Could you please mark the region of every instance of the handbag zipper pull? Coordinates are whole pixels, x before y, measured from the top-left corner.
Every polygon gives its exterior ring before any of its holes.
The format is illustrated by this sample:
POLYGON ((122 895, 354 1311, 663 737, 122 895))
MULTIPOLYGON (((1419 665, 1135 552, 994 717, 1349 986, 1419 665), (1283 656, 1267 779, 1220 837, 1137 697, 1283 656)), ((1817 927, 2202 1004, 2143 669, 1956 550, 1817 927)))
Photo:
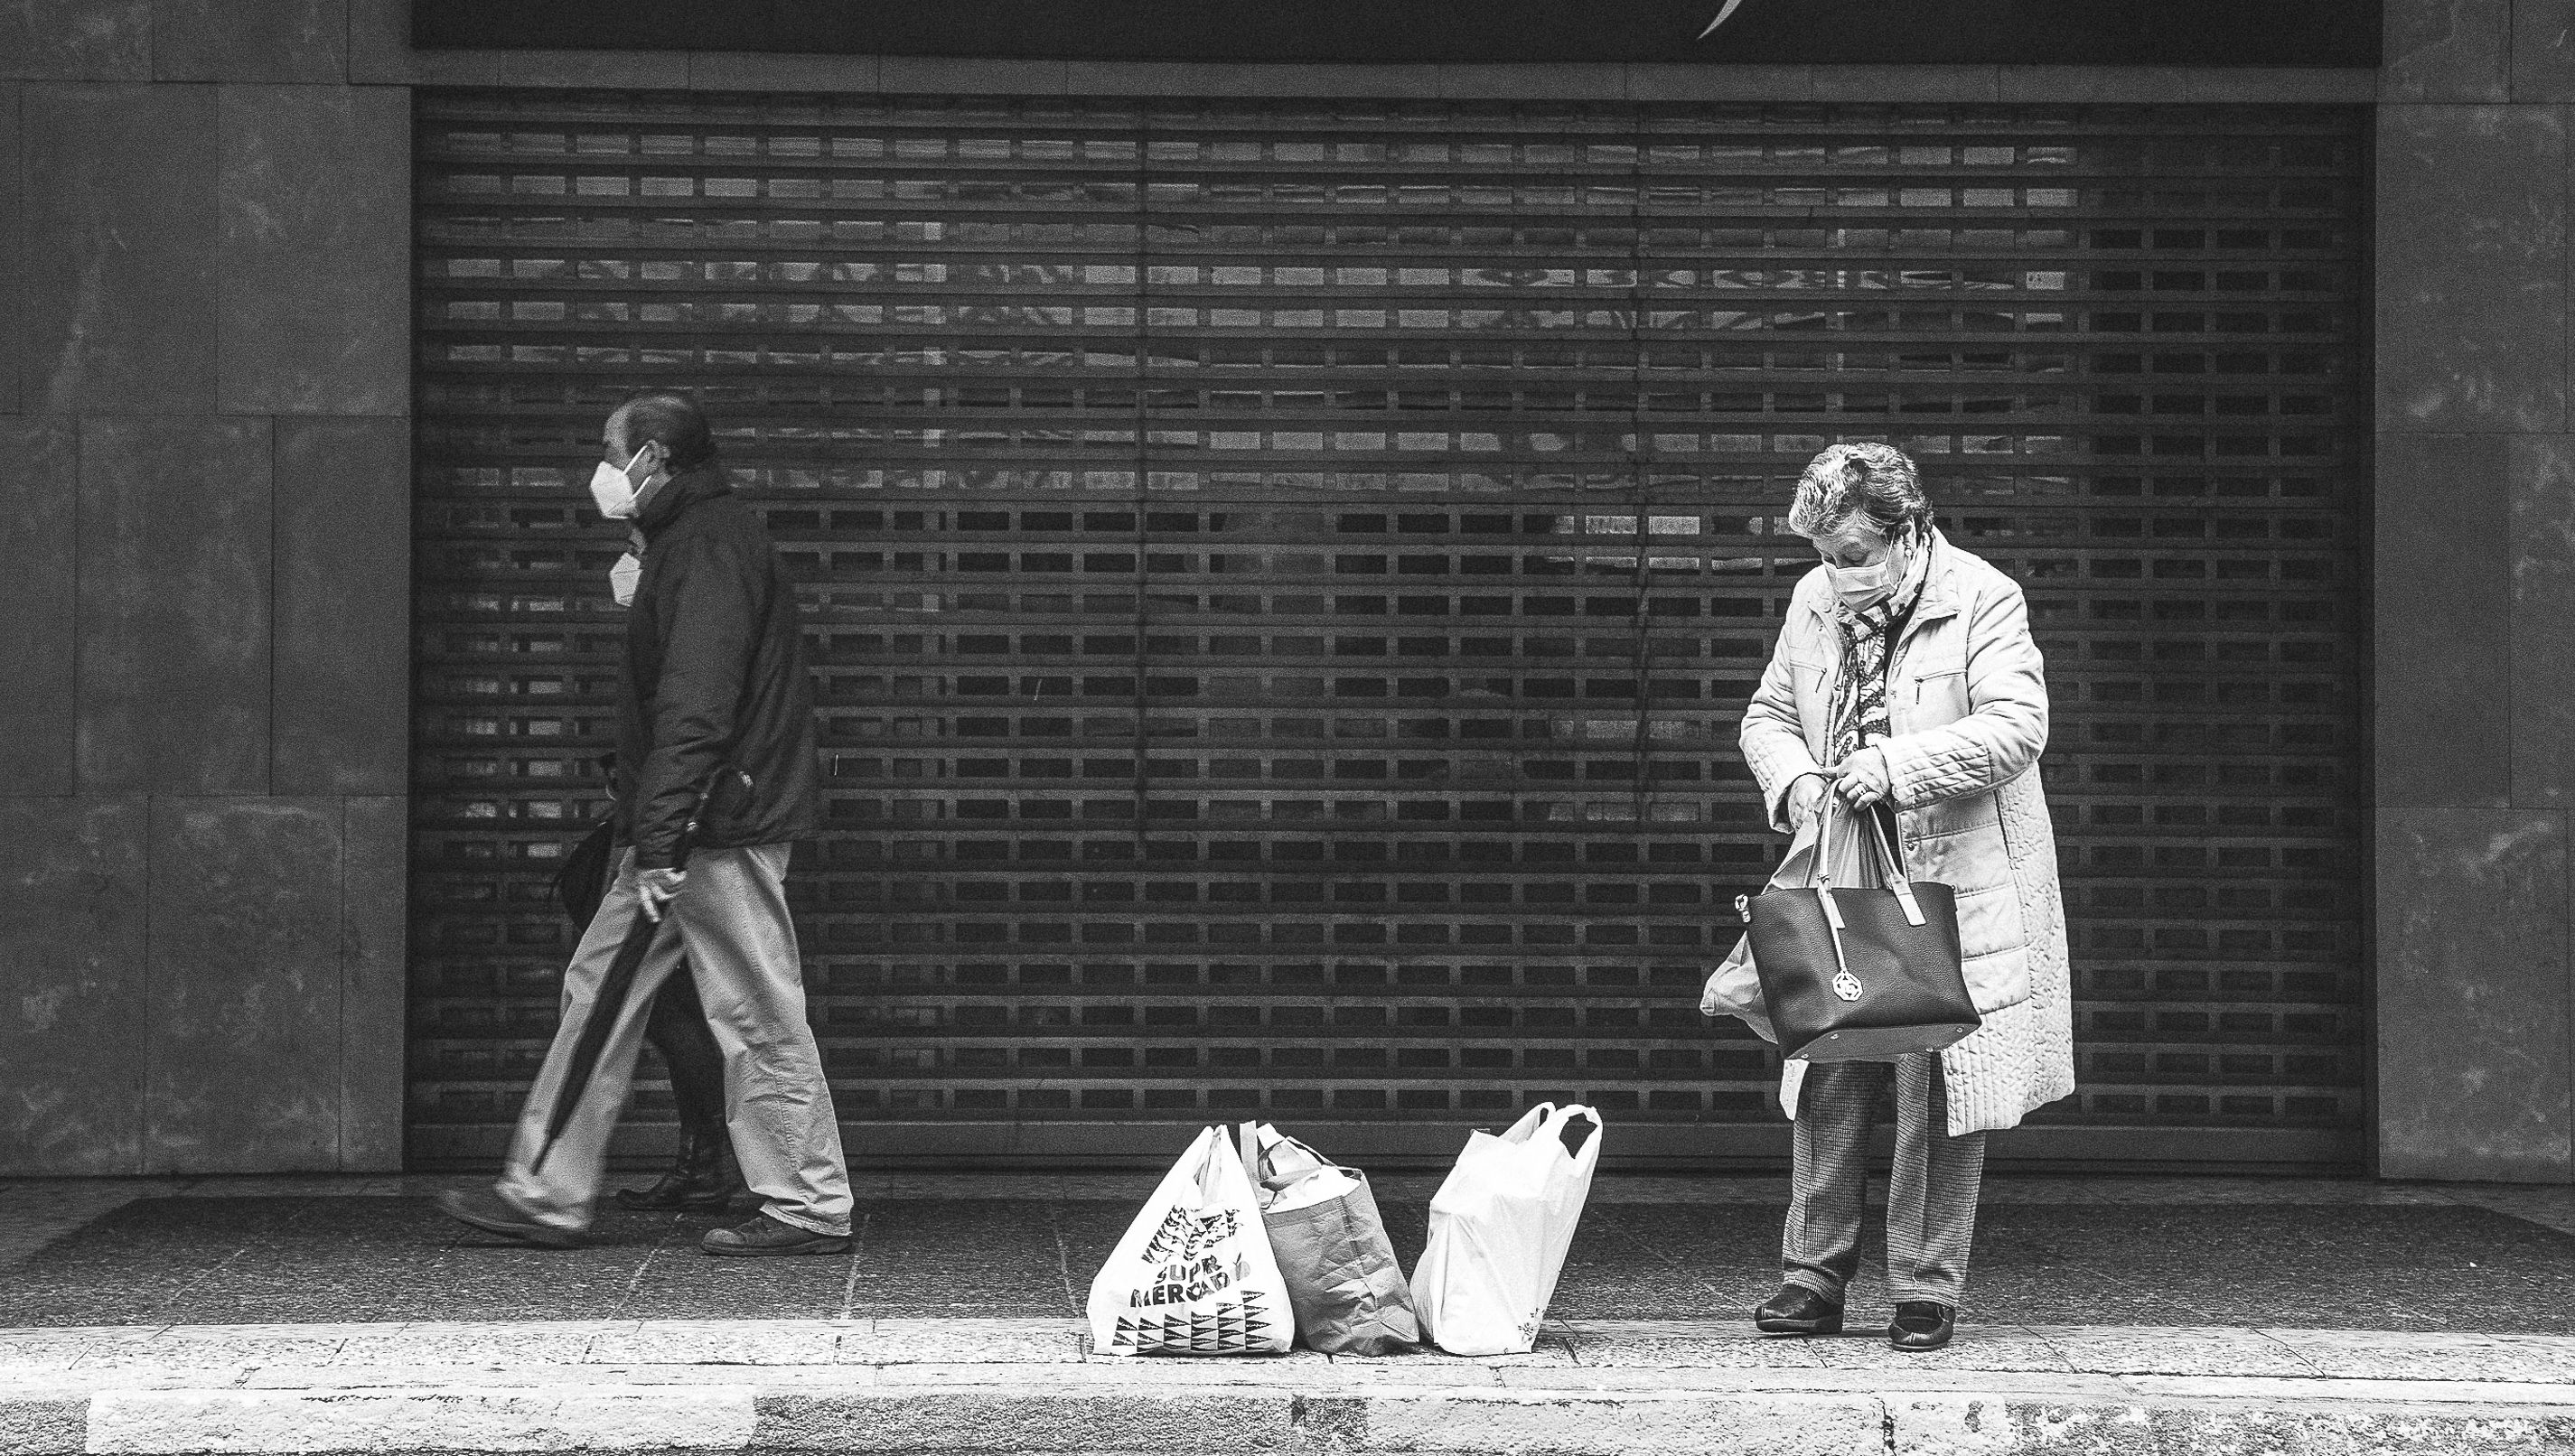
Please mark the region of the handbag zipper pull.
POLYGON ((1818 885, 1815 889, 1825 916, 1831 928, 1837 932, 1847 927, 1839 912, 1829 887, 1818 885))

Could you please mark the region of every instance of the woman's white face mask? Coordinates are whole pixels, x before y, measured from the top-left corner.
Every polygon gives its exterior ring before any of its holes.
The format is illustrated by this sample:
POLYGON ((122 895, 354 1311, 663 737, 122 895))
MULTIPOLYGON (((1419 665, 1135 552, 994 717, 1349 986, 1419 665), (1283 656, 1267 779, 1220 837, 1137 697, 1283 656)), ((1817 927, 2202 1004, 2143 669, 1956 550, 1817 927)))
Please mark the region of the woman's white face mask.
POLYGON ((604 460, 598 463, 590 482, 590 491, 602 517, 615 520, 633 519, 638 509, 638 488, 630 473, 643 458, 649 445, 638 450, 623 469, 604 460))
MULTIPOLYGON (((1844 565, 1824 542, 1818 548, 1826 552, 1823 565, 1836 596, 1846 608, 1857 612, 1877 604, 1889 597, 1903 580, 1910 562, 1908 537, 1887 540, 1872 560, 1859 565, 1844 565)), ((1845 538, 1831 545, 1847 547, 1855 545, 1845 538)))
POLYGON ((632 606, 639 586, 642 562, 631 550, 619 559, 609 573, 613 599, 618 607, 627 608, 632 606))

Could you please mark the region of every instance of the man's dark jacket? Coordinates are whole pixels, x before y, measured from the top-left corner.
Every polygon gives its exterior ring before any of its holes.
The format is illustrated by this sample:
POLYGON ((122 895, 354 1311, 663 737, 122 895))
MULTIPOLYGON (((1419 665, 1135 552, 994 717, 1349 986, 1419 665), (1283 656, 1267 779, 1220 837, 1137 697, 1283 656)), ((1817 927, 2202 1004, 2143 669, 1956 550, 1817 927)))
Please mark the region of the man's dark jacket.
POLYGON ((639 868, 668 867, 699 790, 720 766, 736 766, 750 773, 755 787, 746 795, 718 795, 718 808, 702 826, 699 848, 732 848, 792 840, 815 826, 820 785, 812 687, 793 589, 758 513, 732 495, 720 468, 711 464, 677 472, 644 506, 635 522, 646 541, 641 576, 629 617, 618 742, 618 833, 636 845, 639 868))

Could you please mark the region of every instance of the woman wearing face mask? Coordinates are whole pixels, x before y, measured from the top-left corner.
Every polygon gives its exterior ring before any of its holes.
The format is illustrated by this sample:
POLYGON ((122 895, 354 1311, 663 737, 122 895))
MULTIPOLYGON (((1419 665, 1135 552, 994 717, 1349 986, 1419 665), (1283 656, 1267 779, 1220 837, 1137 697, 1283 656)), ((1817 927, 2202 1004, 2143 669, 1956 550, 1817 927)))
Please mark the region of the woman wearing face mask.
MULTIPOLYGON (((1892 1344, 1904 1350, 1935 1350, 1950 1340, 1966 1274, 1987 1132, 2016 1125, 2028 1111, 2070 1093, 2073 1084, 2067 953, 2052 834, 2037 767, 2050 717, 2041 662, 2019 587, 1936 531, 1912 463, 1893 446, 1864 444, 1827 448, 1804 471, 1786 521, 1823 559, 1796 587, 1773 656, 1741 721, 1740 744, 1773 828, 1795 835, 1772 886, 1805 886, 1827 793, 1851 813, 1877 816, 1912 876, 1949 885, 1956 892, 1965 978, 1984 1025, 1948 1049, 1882 1062, 1787 1063, 1780 1100, 1794 1122, 1791 1202, 1782 1241, 1783 1286, 1754 1316, 1765 1334, 1833 1334, 1842 1328, 1844 1292, 1857 1269, 1869 1139, 1882 1099, 1892 1093, 1897 1136, 1886 1218, 1892 1344)), ((1745 941, 1709 980, 1702 1011, 1738 1016, 1773 1041, 1745 941)), ((1836 832, 1832 883, 1859 886, 1881 882, 1866 837, 1836 832)))

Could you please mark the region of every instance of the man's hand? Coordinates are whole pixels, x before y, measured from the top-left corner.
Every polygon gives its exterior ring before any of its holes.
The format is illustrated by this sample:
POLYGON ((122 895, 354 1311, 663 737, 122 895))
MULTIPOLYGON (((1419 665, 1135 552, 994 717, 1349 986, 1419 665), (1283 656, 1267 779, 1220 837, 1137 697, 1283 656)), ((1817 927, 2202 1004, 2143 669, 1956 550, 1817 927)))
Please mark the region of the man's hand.
POLYGON ((1842 763, 1834 787, 1846 803, 1855 808, 1866 808, 1885 798, 1891 788, 1891 771, 1882 749, 1873 745, 1853 754, 1842 763))
POLYGON ((657 923, 663 918, 665 907, 680 894, 687 880, 686 871, 676 868, 664 867, 638 870, 637 885, 641 907, 647 918, 657 923))
POLYGON ((1787 797, 1789 819, 1792 826, 1803 823, 1814 816, 1822 806, 1827 791, 1826 780, 1820 774, 1808 773, 1802 775, 1792 782, 1787 797))

